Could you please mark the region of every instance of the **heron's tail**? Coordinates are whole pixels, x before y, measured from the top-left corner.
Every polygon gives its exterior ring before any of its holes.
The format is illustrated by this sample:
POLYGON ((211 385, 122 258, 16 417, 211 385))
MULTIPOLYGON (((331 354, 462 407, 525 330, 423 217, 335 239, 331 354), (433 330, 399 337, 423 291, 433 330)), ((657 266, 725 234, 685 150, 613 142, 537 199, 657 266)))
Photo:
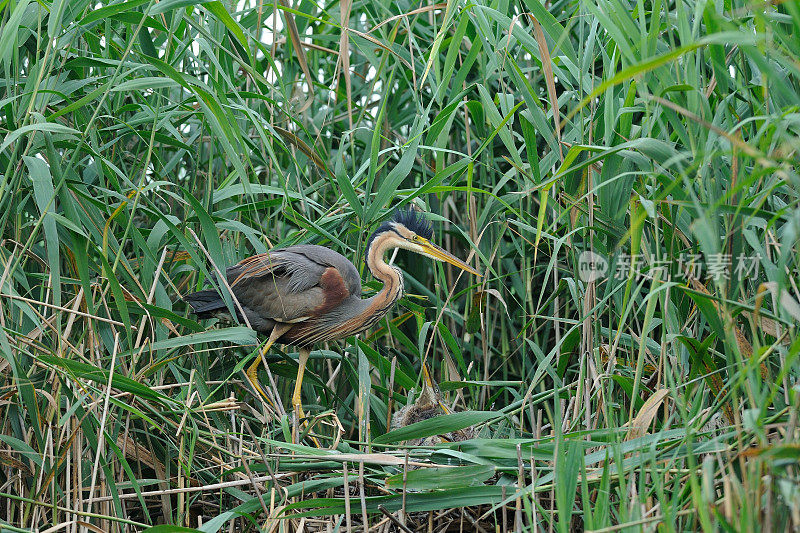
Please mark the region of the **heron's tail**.
POLYGON ((222 309, 226 309, 226 305, 220 295, 214 290, 204 290, 189 294, 183 297, 184 301, 190 304, 194 313, 200 318, 205 318, 213 316, 215 311, 222 309))

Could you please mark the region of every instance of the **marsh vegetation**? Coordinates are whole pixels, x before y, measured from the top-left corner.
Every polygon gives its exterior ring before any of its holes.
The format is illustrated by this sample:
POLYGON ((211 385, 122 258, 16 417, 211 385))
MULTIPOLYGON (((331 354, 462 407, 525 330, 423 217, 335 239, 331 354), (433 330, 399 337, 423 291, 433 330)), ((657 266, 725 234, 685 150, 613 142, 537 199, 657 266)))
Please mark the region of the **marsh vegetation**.
POLYGON ((798 277, 800 106, 800 7, 797 2, 578 0, 476 0, 468 2, 333 1, 6 0, 0 3, 0 524, 2 531, 140 531, 163 523, 207 531, 503 531, 780 531, 800 528, 798 277), (480 278, 400 252, 393 262, 404 270, 407 294, 385 319, 366 333, 312 351, 302 393, 309 424, 298 428, 289 408, 298 358, 293 348, 272 348, 262 379, 281 397, 271 406, 257 399, 241 375, 264 341, 244 325, 195 320, 180 297, 202 288, 218 270, 274 246, 315 242, 353 259, 368 296, 380 287, 364 268, 365 239, 396 208, 410 205, 429 211, 436 242, 480 270, 480 278), (425 360, 450 413, 392 427, 392 414, 420 397, 425 360))

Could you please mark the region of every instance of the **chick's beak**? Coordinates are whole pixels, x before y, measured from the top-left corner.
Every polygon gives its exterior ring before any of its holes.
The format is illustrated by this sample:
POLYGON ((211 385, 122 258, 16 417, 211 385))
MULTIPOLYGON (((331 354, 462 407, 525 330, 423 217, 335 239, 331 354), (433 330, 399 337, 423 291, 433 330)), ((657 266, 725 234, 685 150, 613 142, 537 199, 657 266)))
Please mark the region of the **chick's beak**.
POLYGON ((438 260, 446 262, 475 275, 480 278, 482 276, 469 265, 451 254, 442 248, 431 242, 426 240, 421 240, 416 243, 422 247, 423 254, 438 260))
POLYGON ((451 412, 447 406, 442 402, 441 396, 438 392, 438 386, 433 379, 425 362, 422 363, 423 381, 424 386, 435 392, 436 397, 436 401, 442 410, 444 414, 450 414, 451 412))

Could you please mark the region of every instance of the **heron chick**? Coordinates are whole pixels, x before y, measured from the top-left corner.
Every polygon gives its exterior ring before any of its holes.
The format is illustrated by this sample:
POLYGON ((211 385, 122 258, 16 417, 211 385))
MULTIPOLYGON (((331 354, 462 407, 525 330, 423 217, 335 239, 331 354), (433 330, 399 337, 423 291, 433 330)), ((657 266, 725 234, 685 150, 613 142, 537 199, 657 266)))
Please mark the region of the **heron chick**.
MULTIPOLYGON (((337 252, 319 245, 297 245, 275 249, 248 258, 226 269, 226 278, 235 300, 234 307, 238 320, 244 322, 245 317, 252 328, 269 337, 260 354, 265 354, 274 343, 297 346, 299 366, 292 401, 297 417, 304 417, 301 402, 301 389, 304 371, 312 346, 318 343, 340 339, 365 331, 385 316, 403 294, 403 276, 399 269, 386 263, 383 258, 389 250, 400 248, 446 262, 480 277, 479 273, 463 261, 431 242, 432 228, 422 214, 408 210, 397 210, 391 220, 383 223, 369 238, 366 250, 366 263, 373 276, 384 284, 382 289, 372 297, 362 299, 360 275, 354 264, 337 252)), ((219 290, 203 290, 183 297, 199 318, 231 316, 219 290)), ((247 370, 246 377, 258 393, 269 403, 269 398, 259 384, 257 374, 262 358, 258 356, 247 370)))
MULTIPOLYGON (((419 397, 398 410, 392 415, 391 430, 402 428, 412 424, 450 413, 450 411, 442 401, 441 394, 438 384, 434 381, 424 361, 422 364, 423 380, 419 397)), ((458 442, 474 438, 476 434, 474 426, 450 432, 444 434, 409 440, 404 443, 413 446, 429 446, 446 442, 458 442)))

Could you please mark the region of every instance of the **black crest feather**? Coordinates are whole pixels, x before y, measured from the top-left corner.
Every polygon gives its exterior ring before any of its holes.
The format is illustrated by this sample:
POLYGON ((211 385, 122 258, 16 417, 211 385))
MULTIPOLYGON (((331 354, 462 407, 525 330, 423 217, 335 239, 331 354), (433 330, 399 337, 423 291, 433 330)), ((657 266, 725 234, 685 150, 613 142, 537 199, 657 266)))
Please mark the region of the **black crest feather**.
POLYGON ((396 210, 391 218, 380 225, 370 237, 367 243, 365 252, 367 256, 371 246, 376 236, 392 229, 393 222, 402 224, 409 230, 426 239, 431 239, 433 235, 433 229, 429 220, 425 217, 424 213, 415 210, 402 208, 396 210))
POLYGON ((433 235, 432 225, 422 212, 410 209, 398 209, 393 216, 393 221, 404 225, 404 226, 418 235, 426 239, 430 239, 433 235))

